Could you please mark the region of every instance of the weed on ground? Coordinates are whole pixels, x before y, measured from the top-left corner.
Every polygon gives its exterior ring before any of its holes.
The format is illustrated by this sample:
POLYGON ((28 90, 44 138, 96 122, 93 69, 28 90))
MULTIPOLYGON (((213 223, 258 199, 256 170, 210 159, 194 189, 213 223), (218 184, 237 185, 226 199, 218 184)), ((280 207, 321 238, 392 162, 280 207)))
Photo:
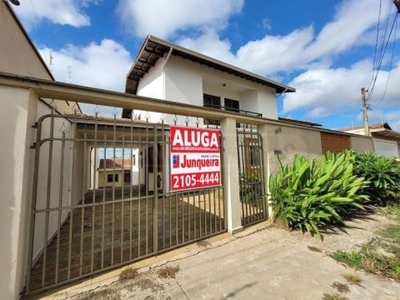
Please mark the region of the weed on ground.
POLYGON ((345 296, 339 293, 332 294, 324 293, 322 299, 323 300, 348 300, 350 299, 345 296))
POLYGON ((349 286, 346 284, 341 283, 337 281, 335 281, 332 285, 333 288, 337 289, 339 293, 344 294, 346 294, 350 292, 349 286))
POLYGON ((352 285, 356 285, 361 286, 361 282, 362 282, 361 276, 355 273, 344 273, 346 274, 341 274, 347 281, 348 283, 352 285))
POLYGON ((119 281, 122 281, 134 279, 138 274, 138 273, 137 269, 133 268, 127 268, 121 272, 119 276, 119 281))
POLYGON ((377 232, 377 236, 367 243, 362 245, 360 251, 350 251, 352 252, 338 251, 330 255, 336 260, 356 269, 361 269, 367 272, 398 280, 400 280, 400 208, 392 208, 389 209, 396 220, 396 224, 392 224, 377 232))
POLYGON ((176 267, 171 266, 167 266, 165 267, 160 269, 158 272, 159 277, 164 278, 175 278, 175 274, 179 271, 179 266, 174 266, 176 267))

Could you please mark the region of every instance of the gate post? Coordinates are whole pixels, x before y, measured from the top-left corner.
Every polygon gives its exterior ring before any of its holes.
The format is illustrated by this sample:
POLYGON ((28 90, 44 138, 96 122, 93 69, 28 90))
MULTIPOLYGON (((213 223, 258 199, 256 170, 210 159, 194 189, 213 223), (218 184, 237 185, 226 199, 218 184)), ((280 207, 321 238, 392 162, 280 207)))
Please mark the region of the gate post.
POLYGON ((264 150, 262 154, 263 156, 263 170, 262 170, 265 177, 264 183, 265 183, 265 190, 268 196, 267 197, 268 201, 267 202, 268 216, 269 220, 273 216, 273 212, 270 200, 269 191, 269 181, 270 171, 269 167, 270 163, 270 155, 268 145, 268 140, 270 139, 270 135, 268 131, 268 125, 264 124, 263 125, 259 125, 259 134, 261 135, 262 139, 262 144, 263 142, 262 149, 264 150))
POLYGON ((228 232, 232 233, 232 234, 243 229, 241 222, 241 208, 239 188, 239 177, 237 145, 236 128, 236 119, 227 117, 221 120, 221 130, 223 139, 222 143, 223 151, 222 159, 224 192, 225 208, 228 232))

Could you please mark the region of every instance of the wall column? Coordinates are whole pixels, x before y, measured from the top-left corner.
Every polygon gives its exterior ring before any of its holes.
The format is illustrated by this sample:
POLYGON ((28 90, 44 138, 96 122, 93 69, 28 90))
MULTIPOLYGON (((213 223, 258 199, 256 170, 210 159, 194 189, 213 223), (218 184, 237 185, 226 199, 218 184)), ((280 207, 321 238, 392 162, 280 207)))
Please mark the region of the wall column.
POLYGON ((2 299, 19 299, 19 294, 22 290, 25 282, 26 260, 28 244, 28 234, 27 227, 29 223, 29 213, 31 194, 33 159, 34 151, 30 149, 36 133, 32 127, 35 121, 37 97, 34 93, 26 89, 13 88, 0 86, 0 97, 3 107, 0 111, 0 139, 4 146, 0 148, 0 164, 2 169, 0 173, 0 188, 2 192, 0 215, 0 238, 2 245, 0 260, 0 289, 2 299))
POLYGON ((241 222, 241 206, 239 188, 239 177, 237 144, 236 121, 234 118, 224 118, 221 122, 221 130, 223 139, 222 144, 223 151, 222 158, 224 194, 226 208, 225 209, 227 222, 228 232, 232 233, 232 234, 243 229, 241 222))

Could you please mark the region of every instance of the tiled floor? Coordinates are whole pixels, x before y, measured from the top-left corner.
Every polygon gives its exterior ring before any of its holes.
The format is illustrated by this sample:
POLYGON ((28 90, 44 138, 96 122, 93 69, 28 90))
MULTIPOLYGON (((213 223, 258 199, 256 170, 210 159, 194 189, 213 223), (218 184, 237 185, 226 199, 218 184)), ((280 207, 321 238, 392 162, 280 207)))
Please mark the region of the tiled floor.
POLYGON ((224 211, 223 202, 217 194, 210 194, 162 197, 158 198, 158 210, 153 209, 154 196, 142 194, 138 197, 138 191, 131 194, 129 188, 103 191, 88 192, 84 201, 86 206, 73 209, 60 229, 59 234, 56 234, 32 269, 30 290, 35 290, 69 280, 88 276, 93 272, 139 259, 154 253, 154 242, 158 242, 158 250, 160 251, 214 234, 225 231, 224 211), (158 237, 154 239, 154 226, 153 221, 155 212, 159 215, 157 223, 158 237), (121 198, 123 192, 125 200, 115 200, 121 198))

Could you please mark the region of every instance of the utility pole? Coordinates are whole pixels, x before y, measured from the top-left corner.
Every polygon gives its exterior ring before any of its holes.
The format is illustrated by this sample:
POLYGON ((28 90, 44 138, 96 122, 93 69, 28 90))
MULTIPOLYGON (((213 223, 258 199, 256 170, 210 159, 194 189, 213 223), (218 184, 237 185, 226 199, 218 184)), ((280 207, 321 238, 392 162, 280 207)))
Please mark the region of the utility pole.
POLYGON ((364 133, 366 136, 370 136, 369 126, 368 121, 368 105, 367 103, 368 99, 368 95, 367 97, 368 90, 365 90, 365 88, 361 88, 362 107, 363 117, 364 133))

